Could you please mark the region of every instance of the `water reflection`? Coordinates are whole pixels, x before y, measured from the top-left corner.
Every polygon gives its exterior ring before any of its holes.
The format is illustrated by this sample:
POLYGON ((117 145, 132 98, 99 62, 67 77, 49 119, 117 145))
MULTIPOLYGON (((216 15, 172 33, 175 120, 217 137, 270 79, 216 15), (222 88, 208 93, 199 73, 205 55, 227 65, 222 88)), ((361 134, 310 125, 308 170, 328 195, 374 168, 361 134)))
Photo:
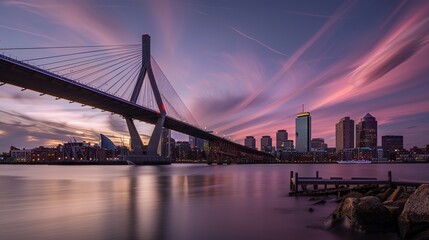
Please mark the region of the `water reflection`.
MULTIPOLYGON (((388 170, 392 170, 394 179, 400 178, 429 180, 429 165, 375 165, 355 166, 333 165, 267 165, 227 166, 181 165, 144 167, 104 166, 84 167, 56 166, 0 166, 0 239, 180 239, 284 239, 289 237, 293 239, 360 239, 349 233, 323 231, 322 223, 336 205, 328 199, 325 205, 314 206, 308 199, 288 197, 289 183, 289 170, 298 171, 301 175, 313 176, 317 170, 322 177, 337 176, 347 177, 362 176, 385 178, 388 170), (309 207, 315 208, 314 212, 308 212, 309 207)), ((379 240, 393 236, 377 236, 379 240)))

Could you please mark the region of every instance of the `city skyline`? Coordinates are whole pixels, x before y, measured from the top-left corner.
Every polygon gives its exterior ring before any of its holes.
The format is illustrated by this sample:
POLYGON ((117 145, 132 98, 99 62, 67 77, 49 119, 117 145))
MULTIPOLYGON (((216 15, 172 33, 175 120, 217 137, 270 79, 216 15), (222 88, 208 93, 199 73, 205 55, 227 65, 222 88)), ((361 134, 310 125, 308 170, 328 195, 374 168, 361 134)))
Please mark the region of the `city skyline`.
MULTIPOLYGON (((0 48, 15 47, 137 43, 144 32, 151 33, 154 42, 152 53, 162 67, 180 96, 202 126, 243 143, 244 136, 251 135, 258 139, 264 135, 274 136, 278 129, 286 129, 290 134, 295 132, 294 118, 303 102, 312 116, 312 137, 324 138, 329 147, 335 146, 335 123, 345 115, 357 120, 369 112, 378 119, 378 144, 383 135, 404 135, 404 147, 421 146, 428 143, 429 101, 426 96, 429 86, 428 40, 429 4, 415 1, 383 3, 346 1, 341 3, 310 1, 303 3, 269 3, 241 1, 227 2, 165 1, 154 3, 150 1, 118 3, 114 1, 67 1, 39 0, 34 2, 8 1, 0 3, 0 48)), ((61 101, 52 104, 52 98, 28 91, 22 93, 18 87, 7 85, 0 87, 0 151, 6 151, 11 144, 20 147, 33 147, 41 145, 55 145, 73 137, 94 142, 99 133, 105 134, 117 142, 128 135, 123 121, 120 117, 83 108, 79 105, 61 101)), ((142 134, 149 134, 153 126, 145 124, 139 126, 142 134)), ((288 138, 296 140, 293 133, 288 138)), ((188 138, 178 136, 179 141, 188 138)))

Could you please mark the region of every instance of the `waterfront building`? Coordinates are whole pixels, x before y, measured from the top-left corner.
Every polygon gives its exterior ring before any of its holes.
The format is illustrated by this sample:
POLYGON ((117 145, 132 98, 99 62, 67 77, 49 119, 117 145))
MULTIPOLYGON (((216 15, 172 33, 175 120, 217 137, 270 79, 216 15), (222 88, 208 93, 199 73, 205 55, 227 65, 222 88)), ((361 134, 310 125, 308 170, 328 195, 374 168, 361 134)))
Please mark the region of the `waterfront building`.
POLYGON ((311 151, 326 150, 327 148, 327 144, 325 143, 323 138, 313 138, 311 141, 311 151))
POLYGON ((12 159, 17 162, 27 162, 31 161, 31 149, 24 149, 22 150, 20 149, 15 148, 10 150, 10 154, 12 159))
POLYGON ((175 154, 174 154, 177 159, 189 159, 190 157, 191 150, 191 146, 189 142, 185 141, 177 141, 176 143, 175 150, 175 154))
POLYGON ((299 152, 309 152, 310 150, 311 128, 311 117, 309 112, 301 112, 296 115, 296 151, 299 152))
POLYGON ((356 126, 356 147, 359 148, 366 148, 364 147, 375 149, 377 146, 377 123, 376 118, 371 115, 372 114, 367 113, 356 126))
POLYGON ((57 150, 57 148, 49 148, 42 146, 38 146, 40 147, 34 148, 31 151, 31 161, 35 162, 36 161, 40 161, 44 162, 49 161, 53 161, 57 160, 58 155, 57 150))
POLYGON ((373 159, 371 160, 376 161, 385 161, 388 159, 385 156, 383 148, 379 147, 377 147, 375 151, 375 155, 373 159))
POLYGON ((164 157, 172 157, 174 151, 175 145, 175 141, 171 136, 171 130, 166 128, 163 128, 161 138, 161 156, 164 157))
POLYGON ((361 148, 353 148, 343 149, 340 159, 343 160, 372 160, 372 159, 377 157, 377 149, 376 149, 365 147, 361 148))
POLYGON ((403 149, 403 136, 399 136, 387 135, 386 136, 382 136, 382 148, 386 151, 390 151, 399 150, 403 149))
POLYGON ((116 147, 114 143, 106 136, 104 134, 100 134, 100 145, 101 149, 111 150, 115 150, 116 147))
POLYGON ((262 136, 261 141, 261 151, 271 153, 273 149, 272 146, 272 138, 269 136, 262 136))
POLYGON ((384 157, 390 160, 396 160, 397 156, 399 151, 403 149, 403 136, 399 136, 385 135, 387 136, 382 136, 382 147, 384 151, 384 157))
POLYGON ((290 151, 294 149, 294 147, 293 140, 286 140, 284 143, 284 149, 282 150, 288 150, 290 151))
POLYGON ((254 136, 246 136, 245 140, 244 143, 245 141, 245 146, 251 148, 256 149, 256 138, 255 140, 254 136))
POLYGON ((336 150, 337 152, 341 152, 345 149, 355 148, 354 147, 354 120, 350 119, 350 117, 345 117, 341 119, 340 119, 338 123, 336 125, 336 150))
POLYGON ((276 148, 279 152, 280 151, 285 149, 285 141, 289 140, 288 139, 288 134, 286 130, 278 130, 276 134, 276 148))

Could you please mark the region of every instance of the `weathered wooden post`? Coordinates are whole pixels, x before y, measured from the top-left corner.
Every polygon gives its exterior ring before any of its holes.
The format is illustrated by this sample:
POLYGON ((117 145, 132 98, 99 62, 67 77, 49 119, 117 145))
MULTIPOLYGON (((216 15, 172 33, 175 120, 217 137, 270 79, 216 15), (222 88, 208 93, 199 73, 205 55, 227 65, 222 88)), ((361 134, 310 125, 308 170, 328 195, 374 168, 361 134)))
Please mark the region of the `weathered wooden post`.
POLYGON ((388 171, 388 183, 390 187, 392 184, 392 175, 391 171, 388 171))
MULTIPOLYGON (((314 186, 313 184, 313 189, 316 190, 318 189, 318 185, 316 183, 314 186)), ((316 171, 316 179, 319 178, 319 171, 316 171)))
POLYGON ((298 191, 298 172, 295 172, 294 185, 294 190, 295 192, 298 191))

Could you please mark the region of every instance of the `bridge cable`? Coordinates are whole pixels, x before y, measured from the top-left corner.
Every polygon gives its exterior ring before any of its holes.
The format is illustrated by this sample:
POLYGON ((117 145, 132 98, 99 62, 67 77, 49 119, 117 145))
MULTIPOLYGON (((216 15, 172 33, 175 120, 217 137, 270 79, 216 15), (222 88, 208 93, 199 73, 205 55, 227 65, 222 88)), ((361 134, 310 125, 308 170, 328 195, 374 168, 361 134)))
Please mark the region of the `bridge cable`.
MULTIPOLYGON (((127 69, 129 69, 125 66, 132 66, 132 62, 131 64, 130 61, 134 61, 136 59, 134 58, 131 59, 127 61, 123 64, 107 73, 99 77, 94 80, 93 81, 93 82, 97 81, 97 80, 102 78, 119 70, 120 69, 125 67, 125 71, 127 69)), ((117 74, 107 81, 101 84, 98 88, 100 88, 104 85, 106 85, 111 81, 117 76, 123 72, 124 70, 122 70, 117 74)))
POLYGON ((70 76, 76 75, 76 74, 80 73, 85 72, 92 69, 96 67, 100 67, 104 65, 109 64, 113 62, 121 60, 130 56, 132 56, 140 54, 141 53, 133 53, 123 56, 114 58, 110 60, 105 62, 103 61, 98 61, 98 63, 94 65, 90 65, 87 67, 85 67, 74 72, 65 74, 65 75, 70 76))
POLYGON ((122 45, 98 45, 80 46, 68 46, 44 47, 23 47, 5 48, 0 48, 0 51, 19 50, 34 50, 53 49, 61 49, 80 48, 91 48, 110 47, 128 47, 141 46, 141 44, 124 44, 122 45))
POLYGON ((152 65, 154 70, 154 75, 156 71, 157 78, 157 82, 160 89, 162 89, 161 93, 163 98, 167 104, 171 106, 167 106, 170 110, 173 109, 179 115, 174 117, 184 119, 198 127, 198 123, 192 115, 180 97, 172 86, 154 58, 151 56, 152 61, 152 65))
POLYGON ((112 76, 112 80, 127 70, 130 70, 127 73, 127 74, 122 75, 122 77, 117 80, 114 84, 109 87, 106 91, 110 91, 112 88, 113 87, 121 81, 130 71, 131 73, 131 70, 139 65, 141 61, 138 61, 132 64, 129 64, 129 66, 122 70, 113 77, 112 76))
POLYGON ((55 58, 70 56, 85 54, 90 53, 98 52, 109 51, 118 49, 122 49, 120 48, 109 48, 107 49, 101 49, 88 51, 73 53, 64 54, 58 55, 54 55, 43 57, 36 58, 30 59, 26 59, 23 61, 30 61, 41 60, 55 58))
MULTIPOLYGON (((118 62, 115 61, 121 60, 119 59, 118 59, 114 61, 109 62, 115 62, 117 63, 114 63, 98 70, 94 72, 90 73, 87 74, 76 79, 76 80, 80 80, 86 78, 95 74, 103 71, 110 68, 115 66, 124 62, 128 62, 128 61, 137 59, 141 56, 138 55, 141 53, 137 53, 137 54, 132 55, 127 58, 126 58, 123 60, 118 62)), ((87 84, 91 84, 100 79, 96 78, 98 79, 93 80, 87 84)), ((104 65, 108 63, 103 63, 104 65)))
POLYGON ((52 67, 47 69, 45 69, 49 71, 57 69, 57 71, 62 71, 67 70, 78 67, 83 66, 83 65, 107 59, 118 56, 125 56, 131 53, 136 53, 140 51, 138 50, 133 50, 135 51, 130 51, 113 54, 108 56, 104 56, 95 58, 88 59, 81 61, 70 63, 58 66, 52 67))
MULTIPOLYGON (((125 93, 127 93, 129 89, 133 84, 133 81, 131 81, 131 82, 125 90, 121 96, 121 98, 125 99, 124 97, 125 93)), ((140 73, 141 67, 140 69, 138 68, 137 68, 134 74, 134 75, 129 76, 133 78, 131 79, 136 79, 139 73, 140 73)), ((129 80, 128 78, 127 81, 129 80)))
POLYGON ((142 51, 140 50, 121 49, 110 52, 106 52, 94 54, 92 54, 85 56, 81 56, 73 58, 57 61, 46 63, 38 65, 38 67, 42 67, 51 65, 56 64, 67 62, 75 61, 76 60, 80 60, 88 58, 103 56, 111 54, 111 55, 115 55, 121 53, 125 53, 133 51, 142 51))

